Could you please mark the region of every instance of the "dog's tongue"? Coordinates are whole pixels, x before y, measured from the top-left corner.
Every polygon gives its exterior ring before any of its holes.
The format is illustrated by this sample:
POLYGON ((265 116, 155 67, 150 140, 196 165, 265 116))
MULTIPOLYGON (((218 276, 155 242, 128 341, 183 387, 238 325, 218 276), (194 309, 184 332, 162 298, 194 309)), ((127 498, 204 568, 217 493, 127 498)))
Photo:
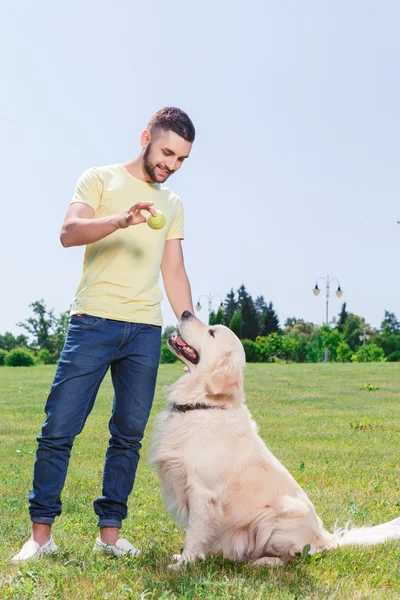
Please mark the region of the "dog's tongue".
POLYGON ((184 347, 186 346, 186 343, 181 339, 177 336, 173 336, 173 339, 175 343, 179 346, 184 347))

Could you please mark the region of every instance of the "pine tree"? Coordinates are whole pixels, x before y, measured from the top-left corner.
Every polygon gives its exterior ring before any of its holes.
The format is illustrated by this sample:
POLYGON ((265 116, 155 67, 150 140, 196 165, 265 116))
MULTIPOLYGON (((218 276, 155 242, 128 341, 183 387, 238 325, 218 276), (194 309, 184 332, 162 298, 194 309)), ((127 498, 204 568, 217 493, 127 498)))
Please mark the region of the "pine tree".
POLYGON ((222 308, 219 308, 216 315, 216 324, 223 324, 224 320, 224 313, 222 308))
POLYGON ((238 299, 237 305, 239 309, 241 308, 243 303, 244 299, 248 297, 248 294, 244 284, 242 284, 237 291, 238 299))
POLYGON ((279 332, 279 319, 272 302, 269 302, 267 309, 264 313, 262 318, 261 327, 261 335, 266 336, 272 333, 279 332))
POLYGON ((257 297, 254 304, 257 312, 258 320, 258 331, 257 335, 261 335, 262 325, 262 319, 263 315, 267 309, 267 304, 265 300, 263 295, 257 297))
POLYGON ((215 325, 216 323, 216 315, 214 311, 211 311, 209 315, 209 325, 215 325))
POLYGON ((257 312, 260 317, 260 319, 267 308, 267 305, 265 300, 263 296, 262 295, 257 297, 254 303, 255 307, 257 312))
POLYGON ((241 310, 242 318, 242 331, 243 339, 255 340, 260 330, 260 324, 259 317, 252 298, 249 294, 248 296, 243 299, 241 310))
POLYGON ((342 305, 340 312, 338 316, 338 322, 337 327, 339 331, 339 332, 343 333, 345 325, 345 323, 348 317, 348 313, 346 309, 346 303, 345 301, 342 305))
POLYGON ((237 303, 235 297, 235 293, 233 289, 227 294, 224 304, 223 322, 225 326, 229 327, 233 315, 237 309, 237 303))

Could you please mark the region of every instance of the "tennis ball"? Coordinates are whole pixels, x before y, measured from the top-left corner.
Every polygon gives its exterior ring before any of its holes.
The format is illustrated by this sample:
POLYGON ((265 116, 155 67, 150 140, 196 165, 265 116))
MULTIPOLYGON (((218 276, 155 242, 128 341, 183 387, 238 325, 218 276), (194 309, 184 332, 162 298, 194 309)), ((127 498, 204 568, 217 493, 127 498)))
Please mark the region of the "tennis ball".
POLYGON ((157 230, 161 229, 165 226, 166 222, 166 218, 163 212, 161 211, 156 211, 158 215, 154 216, 150 214, 149 214, 147 218, 147 223, 149 227, 155 230, 157 230))

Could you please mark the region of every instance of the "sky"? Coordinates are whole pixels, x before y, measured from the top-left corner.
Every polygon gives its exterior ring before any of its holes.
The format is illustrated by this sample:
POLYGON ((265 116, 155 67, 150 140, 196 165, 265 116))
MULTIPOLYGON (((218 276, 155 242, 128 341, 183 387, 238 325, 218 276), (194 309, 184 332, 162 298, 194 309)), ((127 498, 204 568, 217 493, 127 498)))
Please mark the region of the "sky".
MULTIPOLYGON (((179 106, 193 119, 197 134, 191 157, 167 185, 181 196, 185 211, 184 255, 194 299, 212 293, 214 309, 232 287, 236 290, 243 282, 254 298, 261 294, 276 307, 281 323, 293 316, 321 324, 325 316, 324 293, 317 298, 311 293, 317 277, 338 278, 344 293, 340 301, 332 292, 330 300, 330 317, 338 313, 344 300, 348 310, 364 316, 369 323, 378 328, 386 308, 400 316, 400 286, 397 262, 400 248, 399 163, 400 150, 399 3, 394 1, 344 0, 329 1, 204 0, 200 3, 115 0, 71 0, 67 3, 18 1, 3 6, 0 30, 2 89, 0 96, 0 171, 2 184, 0 250, 2 259, 0 331, 24 332, 15 325, 30 316, 29 303, 42 298, 57 314, 69 308, 82 273, 83 248, 61 248, 59 231, 79 175, 89 167, 125 162, 138 155, 140 135, 154 111, 164 106, 179 106)), ((177 322, 166 300, 162 303, 165 325, 177 322)), ((207 319, 207 300, 202 297, 201 319, 207 319)))

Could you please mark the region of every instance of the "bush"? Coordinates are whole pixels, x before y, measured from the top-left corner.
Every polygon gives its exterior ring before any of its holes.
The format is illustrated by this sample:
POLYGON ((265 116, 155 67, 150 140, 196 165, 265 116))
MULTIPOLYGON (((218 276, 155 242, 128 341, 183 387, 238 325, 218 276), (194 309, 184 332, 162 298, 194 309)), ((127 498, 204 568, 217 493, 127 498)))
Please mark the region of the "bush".
POLYGON ((35 364, 34 355, 28 349, 17 347, 7 353, 4 360, 4 364, 7 366, 14 366, 12 367, 21 366, 31 366, 35 364))
POLYGON ((400 350, 395 350, 397 351, 392 352, 387 358, 388 361, 393 362, 400 362, 400 350))
POLYGON ((385 362, 386 360, 383 349, 375 344, 367 344, 369 345, 364 345, 359 348, 356 353, 352 356, 351 360, 354 362, 385 362))
POLYGON ((252 340, 244 339, 242 342, 246 357, 246 362, 250 363, 251 362, 259 362, 260 358, 260 357, 256 343, 252 340))
POLYGON ((0 366, 4 365, 5 363, 5 356, 7 355, 7 351, 0 349, 0 366))
POLYGON ((352 354, 353 353, 350 347, 346 342, 342 341, 338 344, 337 349, 336 360, 341 363, 348 362, 351 360, 352 354))
POLYGON ((42 364, 50 364, 52 360, 52 358, 49 350, 45 348, 42 348, 38 353, 37 357, 37 361, 42 364))
POLYGON ((280 335, 276 333, 272 333, 267 336, 258 336, 256 339, 256 343, 257 349, 259 353, 260 358, 260 362, 273 362, 273 357, 281 356, 282 348, 282 339, 280 335))
POLYGON ((161 348, 161 352, 160 361, 161 364, 169 364, 174 363, 179 360, 177 356, 170 351, 169 347, 165 344, 163 344, 161 348))

